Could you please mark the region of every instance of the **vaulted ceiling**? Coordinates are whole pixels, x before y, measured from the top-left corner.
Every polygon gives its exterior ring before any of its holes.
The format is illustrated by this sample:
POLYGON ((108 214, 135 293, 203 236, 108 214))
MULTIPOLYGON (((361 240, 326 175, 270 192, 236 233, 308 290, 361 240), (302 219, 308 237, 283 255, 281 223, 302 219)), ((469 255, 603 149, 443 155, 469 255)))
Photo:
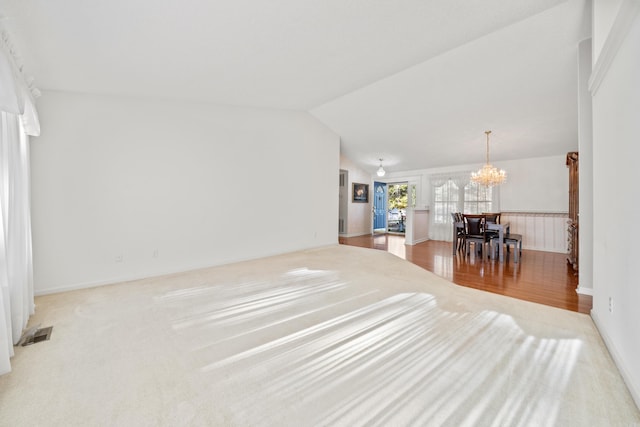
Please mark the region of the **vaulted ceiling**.
POLYGON ((373 172, 382 157, 388 170, 407 170, 484 161, 485 130, 492 129, 491 161, 562 154, 577 148, 577 43, 590 35, 584 0, 236 0, 232 1, 184 0, 179 2, 142 0, 113 0, 93 3, 82 0, 1 0, 2 25, 8 29, 27 69, 41 89, 183 100, 228 105, 308 111, 341 136, 341 150, 353 161, 373 172))

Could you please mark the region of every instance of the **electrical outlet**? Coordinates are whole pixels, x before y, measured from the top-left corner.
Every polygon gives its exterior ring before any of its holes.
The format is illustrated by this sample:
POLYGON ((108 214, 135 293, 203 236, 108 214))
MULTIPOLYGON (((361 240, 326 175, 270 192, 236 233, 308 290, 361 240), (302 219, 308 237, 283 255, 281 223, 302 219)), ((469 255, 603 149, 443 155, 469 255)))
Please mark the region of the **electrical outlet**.
POLYGON ((115 258, 115 262, 118 263, 122 263, 123 261, 123 255, 116 255, 115 258))
POLYGON ((608 306, 609 312, 611 312, 612 314, 613 310, 613 301, 612 297, 609 297, 609 308, 608 306))
POLYGON ((158 249, 154 249, 153 254, 152 252, 152 256, 153 258, 157 258, 159 257, 159 253, 158 249))

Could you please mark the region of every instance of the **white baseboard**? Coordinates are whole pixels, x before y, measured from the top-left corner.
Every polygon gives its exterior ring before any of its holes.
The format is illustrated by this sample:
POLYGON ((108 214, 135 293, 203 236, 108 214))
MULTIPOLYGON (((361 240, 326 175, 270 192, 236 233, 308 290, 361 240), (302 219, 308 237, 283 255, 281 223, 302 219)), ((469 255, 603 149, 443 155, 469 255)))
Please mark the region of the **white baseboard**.
POLYGON ((114 277, 95 281, 76 283, 71 285, 67 285, 49 288, 42 290, 34 289, 34 296, 40 296, 65 292, 92 288, 101 286, 105 286, 138 280, 149 279, 176 274, 185 273, 185 272, 224 265, 224 263, 219 264, 212 264, 187 266, 173 270, 168 270, 144 274, 134 275, 127 275, 114 277))
POLYGON ((321 245, 305 247, 291 251, 267 253, 257 257, 252 257, 228 259, 215 262, 185 265, 175 268, 138 274, 124 275, 93 281, 53 287, 45 289, 34 289, 34 296, 39 296, 79 290, 128 282, 146 279, 151 279, 176 274, 180 274, 192 271, 216 267, 241 262, 281 255, 300 251, 311 250, 326 246, 337 245, 337 240, 335 243, 327 245, 321 245))
POLYGON ((406 239, 406 244, 409 245, 414 245, 430 240, 428 237, 424 237, 426 238, 422 238, 412 241, 414 242, 409 243, 408 239, 407 241, 406 239))
POLYGON ((577 286, 576 293, 584 295, 588 295, 593 296, 593 288, 589 288, 577 286))
POLYGON ((596 312, 592 309, 590 313, 592 319, 609 352, 621 375, 636 405, 640 408, 640 391, 634 383, 626 368, 626 367, 615 346, 609 337, 601 326, 602 325, 597 316, 596 312))
POLYGON ((343 233, 339 234, 339 237, 349 238, 350 237, 355 237, 369 235, 373 234, 370 232, 362 232, 360 233, 351 233, 347 234, 343 233))

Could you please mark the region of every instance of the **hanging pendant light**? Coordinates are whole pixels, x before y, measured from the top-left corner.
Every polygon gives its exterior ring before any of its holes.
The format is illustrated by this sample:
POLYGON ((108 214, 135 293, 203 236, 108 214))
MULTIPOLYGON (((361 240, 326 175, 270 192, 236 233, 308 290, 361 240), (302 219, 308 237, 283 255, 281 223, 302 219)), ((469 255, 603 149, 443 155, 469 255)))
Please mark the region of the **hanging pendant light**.
POLYGON ((485 132, 487 140, 486 143, 486 164, 476 172, 472 172, 471 177, 471 181, 475 183, 490 187, 504 183, 506 180, 506 172, 503 170, 499 170, 491 165, 489 162, 489 134, 492 132, 489 130, 485 132))
POLYGON ((377 176, 379 177, 383 177, 386 173, 386 172, 383 167, 382 164, 383 159, 381 157, 380 160, 380 166, 378 170, 377 171, 377 176))

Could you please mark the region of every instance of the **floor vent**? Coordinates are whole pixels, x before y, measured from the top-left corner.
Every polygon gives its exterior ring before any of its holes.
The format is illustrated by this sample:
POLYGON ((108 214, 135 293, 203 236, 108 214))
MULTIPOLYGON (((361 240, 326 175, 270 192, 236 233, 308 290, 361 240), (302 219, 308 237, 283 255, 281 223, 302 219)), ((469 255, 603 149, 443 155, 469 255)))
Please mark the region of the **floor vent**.
POLYGON ((37 343, 44 341, 49 340, 52 332, 53 326, 42 328, 33 328, 25 332, 18 343, 20 345, 25 346, 37 343))

